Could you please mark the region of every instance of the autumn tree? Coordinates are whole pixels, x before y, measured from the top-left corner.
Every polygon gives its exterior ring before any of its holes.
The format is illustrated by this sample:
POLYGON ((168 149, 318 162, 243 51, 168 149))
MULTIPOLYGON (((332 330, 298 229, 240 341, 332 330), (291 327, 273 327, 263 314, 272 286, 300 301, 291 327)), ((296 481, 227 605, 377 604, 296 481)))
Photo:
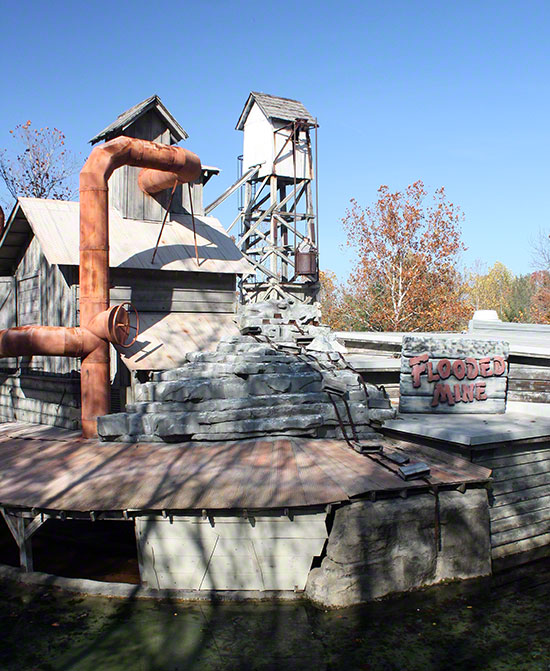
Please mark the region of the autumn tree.
POLYGON ((531 274, 531 279, 533 292, 531 304, 531 318, 534 323, 550 324, 550 271, 546 270, 539 270, 531 274))
POLYGON ((344 330, 344 322, 341 303, 341 293, 339 284, 336 276, 334 272, 328 270, 319 272, 319 279, 321 287, 320 291, 319 300, 323 322, 329 326, 334 330, 344 330))
POLYGON ((540 323, 550 323, 550 231, 541 229, 531 245, 532 251, 532 259, 535 272, 531 275, 533 290, 533 294, 532 305, 533 303, 532 315, 533 321, 540 323))
POLYGON ((65 135, 56 128, 32 128, 31 121, 27 121, 9 132, 19 147, 14 151, 3 150, 0 154, 0 175, 10 195, 15 199, 23 197, 50 198, 60 200, 71 199, 75 190, 69 179, 78 171, 78 159, 65 147, 65 135))
POLYGON ((459 208, 447 200, 443 187, 429 194, 422 181, 417 181, 402 192, 391 192, 387 186, 381 186, 378 192, 378 201, 363 210, 354 199, 342 222, 349 238, 347 243, 358 253, 358 261, 350 276, 349 288, 357 300, 363 329, 384 331, 441 330, 455 330, 463 326, 470 313, 462 279, 457 269, 459 254, 464 248, 460 235, 461 212, 459 208))
POLYGON ((488 272, 484 273, 478 272, 470 272, 468 280, 468 295, 474 310, 496 310, 500 318, 503 319, 505 310, 508 306, 514 280, 514 276, 503 263, 497 261, 488 272))
POLYGON ((354 292, 350 291, 348 286, 339 282, 334 272, 328 270, 319 272, 321 288, 319 300, 321 308, 322 321, 336 331, 345 331, 366 330, 362 321, 362 314, 360 302, 354 292))
POLYGON ((535 291, 535 284, 531 275, 526 274, 514 277, 508 293, 507 303, 504 308, 502 318, 505 321, 512 322, 527 323, 533 321, 533 302, 535 291))

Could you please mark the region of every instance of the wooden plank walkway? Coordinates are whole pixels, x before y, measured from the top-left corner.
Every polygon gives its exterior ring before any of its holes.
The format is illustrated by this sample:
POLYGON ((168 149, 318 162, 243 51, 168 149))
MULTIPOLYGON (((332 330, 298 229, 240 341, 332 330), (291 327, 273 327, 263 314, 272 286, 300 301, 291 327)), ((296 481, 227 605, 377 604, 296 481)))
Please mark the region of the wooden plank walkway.
MULTIPOLYGON (((386 467, 351 450, 344 441, 297 438, 267 438, 221 443, 136 444, 108 443, 83 439, 78 433, 52 427, 12 423, 0 425, 0 506, 72 512, 140 510, 161 511, 260 509, 280 509, 323 505, 350 500, 354 497, 376 494, 398 494, 428 486, 423 480, 405 481, 386 467)), ((427 462, 432 470, 430 481, 433 485, 449 486, 487 482, 491 470, 437 450, 379 436, 386 448, 409 452, 413 459, 427 462)))

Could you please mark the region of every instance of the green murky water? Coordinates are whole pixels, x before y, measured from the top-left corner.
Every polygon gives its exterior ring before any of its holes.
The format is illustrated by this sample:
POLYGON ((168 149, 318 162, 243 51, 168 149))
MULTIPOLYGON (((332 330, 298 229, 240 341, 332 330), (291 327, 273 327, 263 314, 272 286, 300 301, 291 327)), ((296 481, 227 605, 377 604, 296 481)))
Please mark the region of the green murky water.
POLYGON ((546 560, 491 580, 439 587, 374 604, 327 612, 304 602, 282 603, 205 603, 189 605, 182 602, 107 599, 76 596, 50 589, 21 587, 10 583, 0 584, 0 667, 1 671, 54 670, 94 671, 296 670, 429 671, 452 669, 494 671, 550 671, 550 562, 546 560))

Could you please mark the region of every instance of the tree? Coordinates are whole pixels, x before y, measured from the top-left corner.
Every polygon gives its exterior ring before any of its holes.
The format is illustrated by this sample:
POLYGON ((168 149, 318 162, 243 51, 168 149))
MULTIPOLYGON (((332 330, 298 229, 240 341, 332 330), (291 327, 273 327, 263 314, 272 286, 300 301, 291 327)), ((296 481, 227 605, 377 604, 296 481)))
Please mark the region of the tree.
POLYGON ((16 200, 19 196, 65 200, 70 199, 74 194, 74 186, 68 181, 78 170, 78 159, 65 148, 65 135, 56 128, 46 128, 35 129, 31 127, 31 120, 9 132, 19 145, 16 155, 11 157, 7 150, 0 151, 0 176, 11 196, 16 200))
POLYGON ((341 306, 341 289, 338 283, 336 275, 332 271, 328 270, 319 272, 319 279, 321 286, 319 300, 321 308, 322 321, 334 330, 344 330, 341 306))
POLYGON ((546 324, 550 324, 550 271, 546 270, 540 270, 531 274, 533 293, 531 305, 531 317, 533 322, 537 323, 546 324))
POLYGON ((514 280, 514 276, 503 263, 497 261, 488 272, 483 274, 471 272, 469 277, 468 286, 468 294, 474 310, 496 310, 500 318, 503 319, 505 311, 509 305, 510 296, 514 280))
POLYGON ((321 284, 321 288, 319 300, 321 308, 322 321, 336 331, 344 331, 365 330, 365 326, 362 322, 361 315, 361 306, 356 296, 346 286, 339 283, 334 272, 328 270, 319 272, 319 279, 321 284))
POLYGON ((358 253, 358 262, 351 274, 348 287, 360 305, 361 319, 364 329, 401 331, 422 330, 454 330, 463 327, 469 312, 462 279, 457 269, 459 253, 466 248, 461 243, 459 224, 463 217, 458 207, 448 201, 443 187, 435 191, 431 198, 422 181, 417 181, 402 192, 391 192, 387 186, 380 186, 378 199, 374 205, 362 210, 354 199, 343 220, 349 244, 358 253))
POLYGON ((502 317, 504 321, 512 322, 527 323, 532 321, 532 311, 535 285, 531 276, 528 274, 514 277, 509 291, 507 303, 504 308, 502 317))
POLYGON ((539 323, 550 323, 550 236, 549 231, 541 229, 536 238, 531 244, 532 250, 532 260, 535 271, 531 276, 534 294, 532 301, 533 306, 532 313, 532 320, 539 323))

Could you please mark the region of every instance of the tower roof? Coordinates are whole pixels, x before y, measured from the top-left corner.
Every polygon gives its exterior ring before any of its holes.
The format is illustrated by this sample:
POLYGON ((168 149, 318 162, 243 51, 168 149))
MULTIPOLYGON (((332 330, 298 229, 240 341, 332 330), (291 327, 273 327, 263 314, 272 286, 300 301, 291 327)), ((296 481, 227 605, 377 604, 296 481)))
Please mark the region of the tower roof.
POLYGON ((243 130, 247 118, 254 103, 256 103, 268 119, 276 119, 286 121, 293 121, 297 119, 305 119, 313 124, 317 123, 302 103, 296 100, 275 96, 259 92, 251 92, 241 114, 236 127, 237 130, 243 130))
POLYGON ((165 120, 174 142, 175 143, 188 138, 188 134, 181 126, 164 105, 158 95, 155 94, 120 114, 117 119, 95 136, 89 141, 92 145, 102 140, 108 140, 123 133, 127 128, 141 116, 153 108, 165 120))

